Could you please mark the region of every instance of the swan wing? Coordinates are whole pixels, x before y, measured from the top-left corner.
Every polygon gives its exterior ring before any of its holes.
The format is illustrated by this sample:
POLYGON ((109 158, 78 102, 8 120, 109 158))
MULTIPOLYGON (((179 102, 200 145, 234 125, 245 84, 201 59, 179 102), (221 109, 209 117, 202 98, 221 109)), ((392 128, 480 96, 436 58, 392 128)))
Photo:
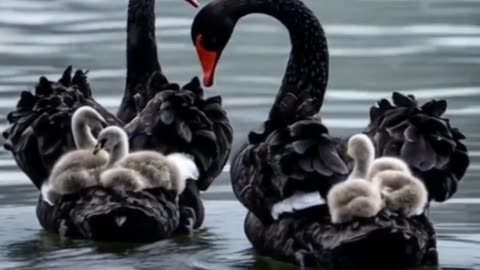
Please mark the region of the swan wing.
POLYGON ((385 99, 381 100, 370 109, 370 123, 366 131, 369 136, 373 140, 379 156, 395 156, 404 160, 421 179, 425 182, 431 198, 437 201, 445 201, 456 192, 458 183, 463 177, 470 162, 464 142, 465 137, 458 129, 451 127, 449 119, 442 117, 447 108, 447 102, 443 100, 432 100, 420 106, 412 95, 406 96, 396 92, 392 95, 393 103, 385 99))
POLYGON ((41 77, 33 92, 27 91, 22 92, 16 109, 8 114, 9 127, 2 133, 6 143, 5 147, 12 152, 17 163, 39 190, 57 160, 65 153, 75 148, 70 123, 72 115, 77 108, 86 105, 91 106, 101 114, 109 124, 124 125, 115 117, 93 99, 90 87, 85 72, 79 69, 72 75, 72 67, 68 67, 58 81, 51 81, 44 77, 41 77))
POLYGON ((156 94, 146 105, 142 112, 124 128, 130 134, 131 150, 153 148, 162 153, 168 154, 173 153, 185 153, 191 155, 199 171, 197 185, 200 190, 206 190, 217 176, 221 173, 229 155, 233 139, 233 130, 228 119, 220 97, 205 98, 199 81, 197 77, 181 88, 174 84, 162 85, 160 80, 151 79, 148 87, 149 91, 156 94))
MULTIPOLYGON (((232 159, 231 177, 233 190, 238 199, 251 211, 264 222, 268 223, 273 220, 272 211, 277 212, 278 207, 283 208, 282 204, 273 209, 274 205, 288 198, 298 192, 315 192, 324 198, 333 185, 345 179, 348 175, 348 169, 337 150, 337 142, 331 138, 326 127, 317 118, 308 118, 283 128, 273 129, 273 131, 261 132, 249 137, 250 141, 244 144, 232 159), (261 136, 265 136, 264 142, 260 140, 261 136)), ((287 208, 302 207, 297 204, 286 206, 287 208)))

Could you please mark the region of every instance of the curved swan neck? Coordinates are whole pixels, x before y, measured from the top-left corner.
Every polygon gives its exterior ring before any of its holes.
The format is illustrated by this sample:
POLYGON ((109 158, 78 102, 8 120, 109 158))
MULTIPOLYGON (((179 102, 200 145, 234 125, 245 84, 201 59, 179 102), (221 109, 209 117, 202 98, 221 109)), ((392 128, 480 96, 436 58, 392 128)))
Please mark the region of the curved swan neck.
POLYGON ((74 113, 71 125, 74 142, 77 149, 91 149, 96 145, 97 141, 93 135, 90 128, 87 123, 87 119, 86 119, 85 113, 79 112, 81 113, 74 113))
POLYGON ((127 30, 127 88, 133 88, 138 82, 146 82, 151 75, 156 71, 162 71, 158 59, 155 32, 155 0, 130 0, 128 7, 127 30))
POLYGON ((359 179, 357 178, 366 179, 367 177, 368 171, 370 167, 373 162, 373 156, 372 156, 367 159, 364 160, 360 159, 356 159, 354 162, 354 167, 352 172, 349 177, 349 178, 354 179, 359 179))
POLYGON ((271 120, 288 121, 288 118, 295 117, 295 111, 299 104, 287 96, 293 95, 299 102, 303 101, 307 98, 313 98, 312 101, 316 111, 311 114, 317 113, 322 104, 328 81, 329 58, 327 42, 324 31, 320 23, 312 11, 308 8, 299 0, 237 0, 233 1, 223 1, 226 10, 230 10, 234 14, 234 18, 238 20, 244 16, 254 13, 261 13, 269 15, 279 20, 288 30, 292 47, 290 56, 280 90, 276 97, 275 102, 270 112, 271 120))
POLYGON ((134 103, 133 96, 140 91, 145 91, 145 86, 154 72, 161 72, 160 64, 158 59, 155 32, 155 0, 129 0, 128 8, 127 29, 127 72, 125 90, 122 101, 116 114, 123 122, 128 123, 136 116, 136 111, 134 103), (137 87, 140 85, 144 87, 137 87))
POLYGON ((112 166, 118 161, 128 155, 129 149, 129 147, 128 138, 122 138, 114 147, 111 152, 108 166, 112 166))

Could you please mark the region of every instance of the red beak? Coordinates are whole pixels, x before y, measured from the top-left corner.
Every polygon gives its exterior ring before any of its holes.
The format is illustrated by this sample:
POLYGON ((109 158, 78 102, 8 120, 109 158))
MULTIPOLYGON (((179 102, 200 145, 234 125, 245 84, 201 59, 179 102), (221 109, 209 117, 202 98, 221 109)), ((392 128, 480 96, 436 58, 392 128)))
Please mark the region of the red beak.
POLYGON ((199 5, 197 0, 186 0, 187 2, 193 6, 193 7, 198 8, 199 5))
POLYGON ((198 35, 196 39, 195 44, 196 51, 203 70, 203 79, 204 85, 208 87, 213 85, 215 71, 218 60, 218 56, 219 56, 218 52, 213 51, 209 51, 204 48, 202 44, 202 35, 198 35))

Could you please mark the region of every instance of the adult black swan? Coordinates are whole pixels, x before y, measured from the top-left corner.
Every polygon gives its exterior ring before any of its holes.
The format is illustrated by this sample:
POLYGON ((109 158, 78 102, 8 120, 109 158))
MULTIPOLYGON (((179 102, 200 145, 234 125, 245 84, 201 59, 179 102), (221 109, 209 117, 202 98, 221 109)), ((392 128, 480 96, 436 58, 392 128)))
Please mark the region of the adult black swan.
MULTIPOLYGON (((336 269, 393 269, 438 264, 434 228, 424 214, 407 219, 395 212, 385 209, 374 218, 358 220, 342 225, 333 225, 326 206, 300 207, 276 207, 294 197, 302 197, 308 206, 319 204, 333 185, 345 179, 349 172, 351 161, 345 154, 345 140, 332 137, 317 115, 322 103, 328 80, 328 49, 324 31, 314 14, 300 0, 215 0, 201 10, 194 19, 191 36, 204 71, 204 84, 208 86, 213 84, 215 69, 223 50, 227 44, 239 19, 251 13, 263 13, 278 19, 289 31, 292 48, 287 68, 280 88, 268 117, 259 131, 251 132, 247 141, 233 157, 231 175, 234 194, 249 211, 245 221, 245 232, 256 250, 262 254, 304 266, 329 266, 336 269)), ((465 147, 460 141, 464 137, 458 130, 450 128, 447 120, 439 118, 447 106, 444 101, 432 101, 419 108, 412 98, 394 94, 394 105, 383 99, 379 107, 371 110, 372 121, 367 130, 374 142, 379 155, 393 155, 402 157, 425 182, 431 197, 437 198, 437 191, 452 195, 458 181, 469 165, 465 147), (411 155, 412 144, 421 145, 421 158, 411 155)))
MULTIPOLYGON (((206 98, 197 77, 182 87, 177 84, 169 83, 161 71, 156 54, 154 27, 154 0, 130 0, 128 13, 127 72, 127 86, 118 117, 110 113, 94 100, 85 72, 77 70, 72 77, 72 67, 68 68, 58 81, 51 81, 42 76, 33 93, 26 91, 22 93, 16 109, 8 115, 10 125, 3 133, 6 149, 12 152, 18 165, 38 188, 42 186, 58 158, 75 147, 70 125, 72 114, 78 108, 85 105, 92 107, 103 116, 107 125, 121 126, 127 131, 131 150, 156 150, 166 154, 178 152, 191 154, 201 175, 197 181, 187 181, 187 186, 177 202, 171 192, 161 189, 154 189, 137 192, 127 192, 98 187, 88 188, 78 193, 62 196, 52 208, 40 195, 37 206, 37 216, 41 224, 46 230, 69 237, 113 241, 154 241, 168 237, 176 233, 184 233, 201 226, 204 218, 204 208, 198 192, 206 189, 221 172, 230 152, 233 132, 219 97, 206 98), (126 222, 117 222, 126 216, 126 222)), ((92 130, 95 135, 100 131, 92 130)))

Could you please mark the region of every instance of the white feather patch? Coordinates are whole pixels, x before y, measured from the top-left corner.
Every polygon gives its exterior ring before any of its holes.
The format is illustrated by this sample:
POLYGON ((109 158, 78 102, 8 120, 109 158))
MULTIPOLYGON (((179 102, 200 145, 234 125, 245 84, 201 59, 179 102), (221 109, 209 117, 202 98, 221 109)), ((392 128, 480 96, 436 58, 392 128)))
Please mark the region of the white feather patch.
POLYGON ((54 202, 55 202, 58 196, 53 190, 51 186, 48 182, 48 181, 44 183, 41 188, 42 200, 51 206, 54 206, 54 202))
POLYGON ((198 180, 199 176, 199 172, 198 168, 195 163, 193 157, 187 154, 181 153, 173 153, 165 157, 171 162, 177 165, 178 168, 182 179, 187 179, 198 180))
POLYGON ((320 196, 319 192, 308 192, 310 193, 302 192, 296 192, 291 196, 277 203, 273 206, 271 210, 271 214, 274 219, 278 219, 279 215, 283 213, 290 213, 315 206, 322 205, 326 204, 325 200, 320 196))

